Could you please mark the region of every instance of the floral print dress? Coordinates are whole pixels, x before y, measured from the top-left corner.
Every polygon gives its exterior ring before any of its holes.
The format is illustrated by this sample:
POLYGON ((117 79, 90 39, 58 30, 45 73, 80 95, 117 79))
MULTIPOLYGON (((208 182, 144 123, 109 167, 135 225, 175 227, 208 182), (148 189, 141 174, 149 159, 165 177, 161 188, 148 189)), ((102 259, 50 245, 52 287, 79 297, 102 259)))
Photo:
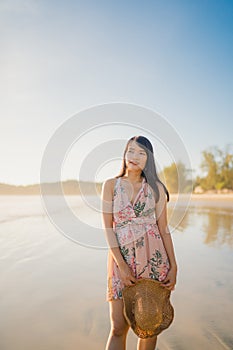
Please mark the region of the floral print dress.
MULTIPOLYGON (((113 229, 117 239, 122 256, 132 270, 133 274, 137 279, 142 278, 150 278, 161 281, 165 279, 169 269, 169 261, 157 224, 155 214, 155 201, 153 191, 151 187, 144 178, 140 189, 136 196, 133 205, 130 201, 123 184, 120 176, 115 182, 113 202, 113 229)), ((122 290, 124 286, 121 278, 119 269, 109 249, 108 256, 107 287, 107 293, 106 300, 109 301, 117 299, 122 299, 122 290)))

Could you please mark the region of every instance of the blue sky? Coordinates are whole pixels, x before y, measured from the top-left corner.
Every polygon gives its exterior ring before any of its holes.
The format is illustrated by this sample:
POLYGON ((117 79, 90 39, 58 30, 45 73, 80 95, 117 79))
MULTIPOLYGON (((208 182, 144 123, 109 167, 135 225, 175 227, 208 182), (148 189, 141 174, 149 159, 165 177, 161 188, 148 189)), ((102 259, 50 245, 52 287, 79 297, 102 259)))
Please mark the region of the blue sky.
MULTIPOLYGON (((232 97, 233 85, 233 1, 171 1, 67 1, 3 0, 0 4, 1 55, 0 60, 1 119, 0 124, 1 150, 1 169, 0 182, 15 184, 29 184, 39 182, 41 160, 47 143, 57 128, 69 118, 79 111, 99 104, 113 102, 126 102, 147 107, 161 113, 174 127, 182 138, 190 155, 195 174, 198 174, 202 150, 214 145, 222 148, 227 144, 232 143, 233 117, 232 97)), ((72 163, 67 166, 66 178, 73 178, 72 163)))

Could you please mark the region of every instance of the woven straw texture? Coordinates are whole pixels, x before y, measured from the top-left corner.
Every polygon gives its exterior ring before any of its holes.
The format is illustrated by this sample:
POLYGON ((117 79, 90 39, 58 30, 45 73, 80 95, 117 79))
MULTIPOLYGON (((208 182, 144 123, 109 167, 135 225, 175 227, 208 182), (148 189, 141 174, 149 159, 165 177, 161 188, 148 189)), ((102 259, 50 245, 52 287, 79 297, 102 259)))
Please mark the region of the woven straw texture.
POLYGON ((168 290, 160 285, 161 282, 154 280, 145 278, 138 280, 133 286, 126 286, 123 290, 124 312, 125 317, 131 327, 137 336, 141 338, 148 338, 159 334, 164 330, 168 328, 172 322, 174 317, 174 309, 170 302, 170 297, 171 291, 168 290))

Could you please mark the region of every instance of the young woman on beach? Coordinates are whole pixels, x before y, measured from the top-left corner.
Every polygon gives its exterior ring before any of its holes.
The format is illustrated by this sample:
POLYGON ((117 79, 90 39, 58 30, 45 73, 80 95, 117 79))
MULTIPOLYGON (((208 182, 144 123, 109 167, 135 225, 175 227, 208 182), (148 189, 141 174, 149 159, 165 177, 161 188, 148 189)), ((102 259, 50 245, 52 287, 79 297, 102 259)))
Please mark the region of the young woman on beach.
MULTIPOLYGON (((177 267, 171 236, 167 224, 167 201, 169 201, 169 194, 165 186, 159 179, 157 174, 151 142, 143 136, 134 136, 128 140, 124 151, 122 168, 120 174, 114 178, 106 180, 103 185, 101 197, 102 201, 102 220, 109 247, 108 260, 108 272, 107 301, 109 301, 111 328, 105 350, 126 350, 126 339, 129 327, 123 312, 123 306, 122 291, 124 287, 134 284, 138 278, 150 278, 160 281, 162 286, 171 291, 175 290, 177 267)), ((157 336, 144 339, 138 338, 137 350, 154 350, 157 342, 157 336)))

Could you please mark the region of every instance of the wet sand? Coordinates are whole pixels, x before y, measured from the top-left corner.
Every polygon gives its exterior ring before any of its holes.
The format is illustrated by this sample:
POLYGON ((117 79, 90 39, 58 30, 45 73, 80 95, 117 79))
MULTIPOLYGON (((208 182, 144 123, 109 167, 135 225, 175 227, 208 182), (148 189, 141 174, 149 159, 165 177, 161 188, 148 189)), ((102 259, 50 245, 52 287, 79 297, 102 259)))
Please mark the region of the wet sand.
MULTIPOLYGON (((0 203, 2 214, 6 209, 5 218, 0 225, 1 263, 0 305, 2 321, 0 327, 0 350, 7 350, 69 350, 83 349, 88 350, 103 350, 107 340, 109 328, 108 304, 105 300, 107 251, 103 249, 93 249, 84 247, 68 239, 55 228, 44 213, 39 197, 29 198, 5 198, 0 203)), ((195 206, 191 206, 180 224, 172 235, 179 269, 176 289, 172 294, 171 298, 175 311, 175 318, 171 326, 158 337, 157 350, 173 349, 178 350, 193 350, 206 349, 217 350, 233 348, 232 326, 233 320, 233 309, 232 296, 233 288, 232 273, 233 269, 232 238, 233 217, 229 207, 216 208, 208 205, 203 211, 202 204, 199 208, 195 200, 195 206)), ((130 330, 127 343, 127 350, 136 349, 137 338, 130 330)), ((72 202, 75 207, 78 198, 73 198, 72 202)), ((91 219, 96 221, 96 215, 91 219)), ((182 206, 176 210, 182 210, 182 206)))
POLYGON ((178 194, 170 194, 170 198, 171 202, 176 202, 176 201, 181 204, 182 202, 184 203, 189 202, 189 205, 195 206, 194 205, 200 206, 203 205, 207 205, 210 207, 224 207, 224 208, 228 207, 233 209, 233 194, 193 194, 189 195, 183 194, 176 195, 178 194))

